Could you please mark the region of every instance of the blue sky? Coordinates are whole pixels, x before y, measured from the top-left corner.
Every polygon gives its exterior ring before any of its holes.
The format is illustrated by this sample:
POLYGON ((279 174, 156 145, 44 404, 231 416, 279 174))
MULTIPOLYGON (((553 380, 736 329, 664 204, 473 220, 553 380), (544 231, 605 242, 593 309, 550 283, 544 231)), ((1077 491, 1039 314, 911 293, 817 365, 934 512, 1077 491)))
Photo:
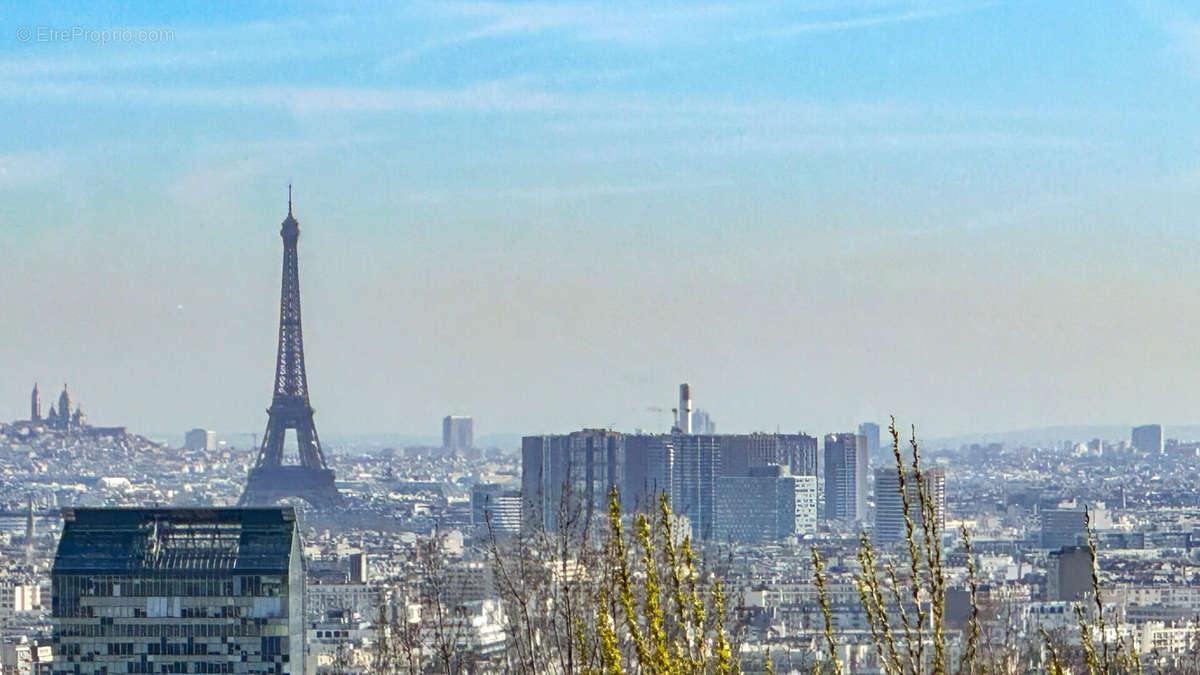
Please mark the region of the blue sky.
POLYGON ((654 427, 684 378, 724 431, 777 428, 834 431, 893 412, 932 435, 1067 423, 1197 422, 1188 376, 1200 369, 1200 320, 1193 318, 1199 177, 1200 11, 1183 3, 825 1, 782 3, 417 3, 379 8, 368 4, 216 3, 179 9, 121 3, 23 4, 0 14, 0 250, 4 250, 0 409, 17 418, 35 378, 49 391, 68 379, 94 420, 156 432, 204 425, 229 432, 261 428, 273 367, 280 221, 288 182, 295 182, 310 382, 323 431, 436 433, 442 414, 473 413, 480 431, 533 432, 602 425, 654 427), (76 29, 152 31, 156 40, 43 39, 76 29))

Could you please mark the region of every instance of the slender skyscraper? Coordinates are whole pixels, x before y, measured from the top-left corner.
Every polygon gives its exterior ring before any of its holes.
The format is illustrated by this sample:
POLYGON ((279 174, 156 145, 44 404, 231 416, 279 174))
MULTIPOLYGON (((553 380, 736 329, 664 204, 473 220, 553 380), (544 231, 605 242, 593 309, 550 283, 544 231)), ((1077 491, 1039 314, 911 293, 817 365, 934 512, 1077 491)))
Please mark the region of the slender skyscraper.
POLYGON ((862 422, 858 428, 858 434, 865 437, 867 442, 867 449, 868 457, 877 457, 880 451, 880 428, 878 424, 873 422, 862 422))
POLYGON ((716 480, 721 468, 721 441, 719 436, 707 436, 677 433, 672 436, 674 447, 672 493, 671 505, 675 513, 687 517, 691 523, 693 540, 712 539, 715 513, 716 480))
POLYGON ((853 433, 827 434, 824 440, 824 473, 825 519, 833 521, 854 522, 866 518, 866 501, 868 460, 866 450, 866 438, 853 433))
POLYGON ((711 416, 705 411, 697 409, 692 413, 692 429, 693 433, 705 435, 712 435, 716 434, 716 425, 711 416))

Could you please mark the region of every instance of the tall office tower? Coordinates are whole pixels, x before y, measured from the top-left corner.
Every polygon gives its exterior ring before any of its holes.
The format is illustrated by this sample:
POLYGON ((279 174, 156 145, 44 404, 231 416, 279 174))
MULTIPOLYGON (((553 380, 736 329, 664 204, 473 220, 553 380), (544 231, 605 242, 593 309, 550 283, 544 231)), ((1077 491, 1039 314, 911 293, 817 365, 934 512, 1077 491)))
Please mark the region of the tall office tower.
POLYGON ((462 451, 469 450, 474 447, 473 424, 473 418, 466 416, 457 416, 451 415, 443 418, 443 448, 449 451, 462 451))
POLYGON ((523 511, 521 528, 532 531, 555 529, 567 475, 567 455, 562 436, 541 435, 522 437, 521 486, 523 511))
POLYGON ((1091 549, 1086 546, 1065 546, 1048 554, 1046 564, 1046 573, 1045 600, 1052 602, 1071 602, 1080 601, 1087 594, 1093 592, 1092 575, 1095 570, 1091 549))
POLYGON ((717 478, 716 507, 713 537, 716 541, 745 544, 757 544, 783 540, 814 532, 816 524, 817 488, 815 476, 792 476, 785 465, 752 466, 746 476, 721 476, 717 478))
POLYGON ((358 552, 348 555, 348 565, 349 569, 348 580, 350 584, 365 584, 369 582, 369 567, 367 554, 363 552, 358 552))
POLYGON ((692 427, 693 433, 701 435, 711 435, 716 434, 716 425, 710 415, 705 411, 697 409, 693 412, 692 419, 692 427))
POLYGON ((471 524, 476 536, 487 540, 494 535, 498 537, 514 535, 519 532, 521 519, 522 503, 520 491, 501 484, 476 484, 471 491, 471 524))
POLYGON ((869 458, 879 456, 881 446, 880 439, 880 428, 878 424, 873 422, 864 422, 859 425, 858 430, 858 434, 865 437, 867 442, 867 452, 869 458))
POLYGON ((601 522, 607 510, 608 492, 618 486, 624 474, 620 433, 601 429, 586 429, 566 435, 527 436, 522 439, 522 496, 524 507, 521 526, 536 529, 554 530, 562 526, 589 528, 593 522, 601 522))
MULTIPOLYGON (((907 530, 904 515, 904 506, 899 487, 899 475, 895 468, 881 468, 875 470, 875 521, 872 537, 875 544, 882 547, 901 541, 906 535, 907 530)), ((939 532, 945 532, 945 471, 939 467, 922 471, 925 493, 932 502, 939 532)), ((908 470, 905 475, 905 494, 909 503, 909 515, 914 524, 918 539, 922 536, 924 520, 915 472, 908 470)))
POLYGON ((666 494, 670 500, 673 493, 673 484, 675 447, 672 435, 656 434, 652 435, 628 435, 623 437, 623 477, 620 489, 622 510, 626 513, 657 508, 659 495, 666 494))
POLYGON ((197 428, 189 431, 185 434, 184 449, 188 450, 207 451, 214 451, 216 448, 216 440, 215 431, 197 428))
POLYGON ((721 462, 721 437, 686 434, 673 434, 674 455, 671 504, 674 512, 689 519, 692 529, 692 537, 696 540, 707 540, 712 537, 715 508, 716 477, 720 474, 721 462))
POLYGON ((301 674, 305 672, 304 621, 305 570, 301 542, 293 508, 169 509, 131 509, 81 508, 63 510, 64 524, 52 571, 53 673, 99 675, 106 673, 196 673, 301 674))
POLYGON ((1164 451, 1163 428, 1161 424, 1151 424, 1132 428, 1131 439, 1132 445, 1140 452, 1147 454, 1162 454, 1164 451))
POLYGON ((860 521, 866 517, 866 497, 868 461, 866 450, 867 441, 864 437, 851 433, 826 434, 824 441, 824 514, 826 520, 849 522, 860 521))
POLYGON ((30 421, 35 423, 42 421, 42 407, 39 389, 36 381, 31 393, 31 406, 30 421))

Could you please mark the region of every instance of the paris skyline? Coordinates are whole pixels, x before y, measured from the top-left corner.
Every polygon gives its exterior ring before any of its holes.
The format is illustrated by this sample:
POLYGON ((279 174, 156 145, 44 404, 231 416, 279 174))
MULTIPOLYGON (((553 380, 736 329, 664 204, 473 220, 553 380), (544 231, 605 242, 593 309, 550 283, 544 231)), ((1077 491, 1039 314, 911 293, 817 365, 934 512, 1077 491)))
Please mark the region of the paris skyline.
POLYGON ((1098 12, 1070 6, 1032 13, 1029 3, 878 2, 792 6, 532 4, 402 5, 384 14, 306 4, 166 17, 104 3, 63 9, 37 4, 12 10, 0 48, 0 104, 11 132, 0 143, 0 246, 5 252, 2 417, 18 418, 34 380, 49 390, 69 381, 94 422, 159 433, 199 426, 260 432, 270 385, 278 307, 278 231, 289 181, 296 184, 309 375, 322 433, 435 433, 444 414, 471 413, 484 433, 556 431, 591 426, 659 428, 680 381, 725 430, 845 430, 893 412, 931 436, 1059 424, 1198 423, 1187 380, 1200 368, 1200 321, 1193 318, 1200 170, 1195 161, 1200 15, 1178 3, 1116 3, 1098 12), (156 43, 21 42, 20 27, 168 27, 172 38, 156 43))

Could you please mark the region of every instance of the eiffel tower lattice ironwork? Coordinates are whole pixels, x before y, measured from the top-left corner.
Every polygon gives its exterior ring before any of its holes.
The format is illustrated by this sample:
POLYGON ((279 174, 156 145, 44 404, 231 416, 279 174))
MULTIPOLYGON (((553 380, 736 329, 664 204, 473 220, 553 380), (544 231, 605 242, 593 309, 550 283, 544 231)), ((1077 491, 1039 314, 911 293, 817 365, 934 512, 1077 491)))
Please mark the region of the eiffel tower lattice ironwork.
POLYGON ((289 186, 288 215, 282 223, 283 257, 279 334, 273 397, 268 413, 268 421, 256 462, 249 474, 239 506, 269 505, 288 497, 298 497, 321 509, 342 505, 342 497, 335 487, 333 470, 328 469, 314 423, 314 410, 310 404, 304 359, 298 265, 299 224, 292 214, 291 186, 289 186), (288 429, 294 430, 299 451, 299 464, 284 464, 283 457, 285 436, 288 429))

